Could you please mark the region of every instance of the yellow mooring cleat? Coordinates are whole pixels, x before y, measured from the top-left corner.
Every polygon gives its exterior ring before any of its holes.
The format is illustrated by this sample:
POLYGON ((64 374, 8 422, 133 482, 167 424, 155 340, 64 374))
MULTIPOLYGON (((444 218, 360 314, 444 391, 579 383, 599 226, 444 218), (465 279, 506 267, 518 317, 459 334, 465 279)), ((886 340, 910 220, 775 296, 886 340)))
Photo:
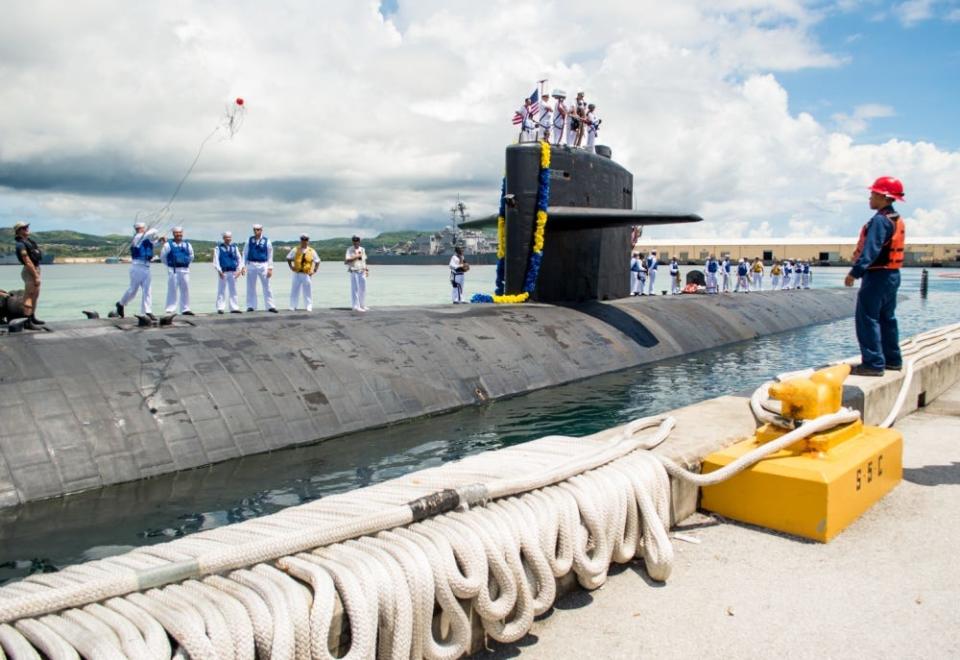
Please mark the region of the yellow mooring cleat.
MULTIPOLYGON (((897 485, 902 479, 902 435, 896 430, 865 426, 858 420, 801 440, 773 454, 724 482, 702 488, 702 508, 733 519, 824 542, 829 541, 897 485)), ((843 382, 851 368, 845 364, 817 371, 807 379, 795 379, 770 386, 770 397, 781 401, 782 416, 796 420, 811 419, 837 411, 841 408, 843 382)), ((788 431, 767 423, 758 429, 755 436, 710 455, 703 461, 702 472, 708 473, 721 468, 759 446, 784 435, 788 431)))

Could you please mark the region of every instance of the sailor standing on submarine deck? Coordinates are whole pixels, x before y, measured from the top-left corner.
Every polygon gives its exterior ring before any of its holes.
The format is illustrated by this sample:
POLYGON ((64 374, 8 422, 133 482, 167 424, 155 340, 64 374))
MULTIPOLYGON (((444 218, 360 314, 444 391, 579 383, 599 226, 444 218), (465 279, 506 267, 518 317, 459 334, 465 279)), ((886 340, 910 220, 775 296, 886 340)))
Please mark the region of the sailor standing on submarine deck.
POLYGON ((195 255, 191 244, 183 239, 183 227, 173 227, 173 240, 165 242, 160 258, 168 266, 168 281, 166 301, 166 314, 172 314, 177 312, 179 299, 179 308, 184 315, 195 315, 190 309, 189 290, 189 283, 190 265, 194 260, 195 255))
POLYGON ((263 235, 263 226, 259 224, 253 224, 253 236, 249 237, 245 254, 246 269, 248 274, 247 287, 247 312, 254 312, 257 307, 257 296, 256 285, 259 280, 263 292, 265 305, 268 311, 277 313, 272 292, 271 281, 273 270, 273 245, 269 238, 263 235))
POLYGON ((312 298, 312 277, 316 272, 320 262, 320 258, 316 251, 309 244, 309 235, 303 232, 300 236, 300 244, 288 252, 286 260, 293 274, 289 307, 290 311, 297 310, 301 291, 303 295, 305 309, 309 312, 313 311, 312 298))
POLYGON ((365 305, 366 285, 366 280, 369 272, 366 263, 366 256, 365 249, 360 245, 360 236, 354 235, 352 239, 352 246, 346 250, 345 260, 348 270, 351 286, 351 303, 353 311, 365 312, 369 310, 365 305))
POLYGON ((731 289, 731 275, 732 265, 729 256, 725 256, 722 261, 721 265, 722 283, 722 292, 729 293, 731 289))
POLYGON ((458 304, 466 303, 463 299, 463 289, 465 281, 465 272, 470 269, 463 255, 463 248, 457 245, 454 250, 455 254, 451 258, 449 263, 450 275, 450 279, 452 287, 452 304, 458 304))
POLYGON ((785 260, 783 266, 783 281, 781 289, 783 290, 787 290, 791 288, 791 276, 793 272, 793 266, 789 260, 785 260))
POLYGON ((648 295, 655 295, 654 288, 658 263, 657 250, 652 250, 646 260, 646 266, 648 281, 648 295))
POLYGON ((222 235, 222 242, 215 247, 213 253, 213 265, 218 275, 216 305, 217 314, 224 314, 225 303, 229 304, 230 313, 240 313, 236 280, 245 273, 243 256, 237 246, 232 243, 232 232, 226 230, 222 235))
POLYGON ((116 304, 117 315, 123 318, 125 313, 125 306, 136 297, 138 289, 141 293, 141 314, 153 319, 152 308, 152 283, 150 263, 154 255, 155 241, 162 242, 166 239, 158 236, 158 231, 152 228, 148 230, 145 223, 137 221, 134 225, 135 234, 130 242, 131 263, 129 273, 129 286, 116 304))
POLYGON ((705 275, 706 293, 710 294, 714 294, 718 293, 718 282, 717 277, 720 270, 720 265, 717 261, 714 255, 711 254, 705 265, 705 275))
POLYGON ((669 271, 671 280, 671 293, 674 295, 680 294, 681 290, 680 279, 680 271, 679 264, 675 256, 671 260, 669 267, 669 271))
POLYGON ((759 258, 756 257, 751 267, 752 285, 753 290, 762 291, 762 282, 764 274, 764 267, 759 258))
POLYGON ((782 267, 779 262, 774 262, 771 268, 771 290, 778 290, 780 286, 780 282, 782 273, 783 272, 782 267))
POLYGON ((737 266, 737 282, 734 292, 740 292, 741 290, 746 293, 749 293, 750 289, 748 276, 749 268, 745 258, 741 258, 737 266))
POLYGON ((630 291, 632 296, 638 296, 642 294, 643 284, 640 276, 643 265, 639 252, 633 251, 630 266, 630 280, 631 286, 630 291))

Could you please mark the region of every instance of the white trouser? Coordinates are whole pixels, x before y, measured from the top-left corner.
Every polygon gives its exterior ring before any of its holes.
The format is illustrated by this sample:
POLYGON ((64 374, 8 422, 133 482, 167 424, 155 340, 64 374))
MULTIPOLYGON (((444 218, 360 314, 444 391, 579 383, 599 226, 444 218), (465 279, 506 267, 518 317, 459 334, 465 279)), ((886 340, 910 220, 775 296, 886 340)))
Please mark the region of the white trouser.
POLYGON ((141 308, 141 314, 145 314, 152 313, 152 294, 151 275, 150 264, 142 262, 132 262, 129 271, 129 277, 130 283, 129 287, 122 296, 119 301, 122 306, 126 306, 136 296, 138 289, 142 291, 141 308))
POLYGON ((563 128, 558 129, 554 127, 551 132, 552 144, 555 146, 560 146, 563 141, 563 128))
POLYGON ((256 285, 259 280, 264 295, 265 307, 269 309, 275 308, 271 285, 271 280, 266 276, 270 265, 266 262, 249 262, 246 264, 247 272, 247 307, 253 309, 257 309, 257 296, 256 285))
POLYGON ((780 275, 771 275, 771 289, 774 290, 778 289, 780 286, 780 275))
POLYGON ((639 272, 631 271, 630 276, 631 285, 630 290, 631 294, 638 294, 642 293, 643 285, 643 280, 640 279, 639 272))
POLYGON ((297 309, 300 296, 302 294, 306 311, 312 311, 312 276, 305 273, 299 272, 294 272, 292 278, 290 298, 289 309, 293 310, 297 309))
POLYGON ((453 304, 463 302, 463 288, 465 280, 465 276, 464 273, 457 273, 452 275, 451 282, 451 295, 453 304))
POLYGON ((738 275, 737 282, 735 289, 735 292, 738 292, 742 290, 746 292, 750 291, 748 276, 746 275, 738 275))
POLYGON ((752 286, 754 290, 762 291, 762 273, 753 273, 752 278, 752 286))
POLYGON ((592 131, 588 130, 587 133, 587 149, 590 153, 595 151, 594 146, 595 145, 596 133, 592 131))
POLYGON ((168 277, 166 303, 166 313, 176 313, 178 305, 178 293, 179 295, 179 307, 181 312, 190 311, 189 296, 189 268, 172 268, 168 267, 168 277))
POLYGON ((648 295, 655 295, 654 290, 654 285, 656 277, 656 270, 654 269, 648 271, 648 295))
POLYGON ((351 287, 351 306, 355 309, 365 308, 366 280, 366 274, 361 271, 349 271, 351 287))
POLYGON ((679 272, 676 274, 671 273, 671 278, 672 286, 671 290, 673 294, 679 294, 681 289, 680 284, 679 272))
POLYGON ((790 287, 791 279, 791 275, 792 274, 788 273, 784 275, 784 277, 782 287, 782 289, 788 289, 792 287, 790 287))
POLYGON ((723 292, 730 292, 730 273, 724 271, 722 275, 722 288, 723 292))
POLYGON ((801 274, 800 272, 796 272, 795 271, 794 276, 793 288, 797 289, 801 288, 801 274))
POLYGON ((802 276, 802 286, 805 290, 810 288, 810 274, 808 273, 803 273, 802 276))
POLYGON ((519 141, 522 143, 535 142, 537 133, 536 129, 525 129, 521 131, 519 141))
POLYGON ((706 289, 707 293, 717 293, 717 277, 716 273, 712 273, 708 271, 705 278, 706 284, 706 289))
POLYGON ((230 311, 239 310, 236 279, 237 271, 226 271, 222 273, 222 278, 218 272, 216 307, 217 311, 223 311, 225 307, 225 297, 228 302, 230 311))
POLYGON ((576 141, 577 131, 573 130, 568 126, 567 129, 566 141, 568 146, 574 146, 576 141))

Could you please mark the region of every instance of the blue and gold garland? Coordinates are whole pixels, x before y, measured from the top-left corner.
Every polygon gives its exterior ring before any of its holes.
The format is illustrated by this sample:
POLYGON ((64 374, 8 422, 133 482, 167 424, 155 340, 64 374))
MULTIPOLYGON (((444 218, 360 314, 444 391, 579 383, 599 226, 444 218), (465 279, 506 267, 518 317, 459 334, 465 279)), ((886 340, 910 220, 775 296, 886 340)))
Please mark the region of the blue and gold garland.
POLYGON ((502 186, 497 230, 498 234, 498 254, 495 295, 475 294, 470 301, 474 303, 522 303, 529 299, 535 288, 543 256, 550 190, 550 172, 551 150, 548 142, 540 141, 541 153, 536 206, 536 225, 533 238, 533 244, 522 292, 518 294, 505 295, 504 270, 506 251, 505 210, 505 178, 502 186))

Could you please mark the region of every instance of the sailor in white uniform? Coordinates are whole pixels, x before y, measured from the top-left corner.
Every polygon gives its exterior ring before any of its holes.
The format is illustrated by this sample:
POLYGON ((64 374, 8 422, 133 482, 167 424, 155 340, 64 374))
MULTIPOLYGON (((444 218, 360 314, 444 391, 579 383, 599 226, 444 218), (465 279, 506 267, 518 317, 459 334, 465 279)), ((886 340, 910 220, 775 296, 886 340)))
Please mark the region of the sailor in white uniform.
POLYGON ((727 293, 731 291, 731 277, 732 265, 729 256, 723 258, 721 264, 722 292, 727 293))
POLYGON ((359 236, 353 235, 352 240, 352 246, 346 250, 345 260, 350 278, 351 288, 351 303, 353 311, 365 312, 369 309, 365 306, 366 282, 368 272, 365 249, 361 246, 359 236))
POLYGON ((669 266, 669 270, 671 281, 671 293, 674 295, 680 294, 681 290, 680 279, 680 271, 679 264, 676 258, 672 258, 669 266))
POLYGON ((257 282, 259 281, 263 291, 265 306, 269 312, 277 313, 274 301, 271 284, 274 254, 272 242, 263 233, 263 226, 256 223, 253 227, 253 236, 249 237, 244 257, 248 277, 246 301, 248 313, 257 309, 257 282))
POLYGON ((749 266, 745 258, 741 258, 737 266, 737 282, 734 291, 737 292, 741 292, 750 293, 749 275, 748 277, 749 270, 749 266))
POLYGON ((533 142, 536 140, 537 130, 536 120, 531 111, 532 100, 528 98, 524 100, 524 105, 518 111, 521 117, 521 128, 519 142, 522 143, 533 142))
POLYGON ((648 284, 648 295, 655 295, 654 288, 658 264, 657 250, 652 250, 646 260, 646 265, 648 284))
POLYGON ((302 293, 304 304, 304 309, 309 312, 313 311, 312 300, 312 277, 316 272, 320 262, 320 258, 316 251, 309 244, 309 236, 305 233, 300 235, 300 244, 288 252, 286 258, 289 268, 293 272, 289 308, 292 311, 299 308, 299 299, 302 293))
POLYGON ((553 108, 549 103, 550 96, 545 94, 541 102, 538 120, 538 139, 543 141, 550 142, 550 137, 553 121, 553 108))
POLYGON ((794 267, 794 279, 792 287, 795 289, 802 289, 802 276, 803 262, 797 261, 794 267))
POLYGON ((463 298, 463 289, 465 281, 465 274, 470 268, 463 254, 463 248, 457 245, 454 249, 455 253, 451 258, 449 263, 450 275, 450 280, 452 288, 452 300, 453 304, 462 304, 467 302, 463 298))
POLYGON ((222 241, 213 249, 213 264, 218 276, 217 286, 216 309, 218 314, 223 314, 228 303, 230 313, 241 313, 237 293, 237 281, 244 273, 243 255, 236 245, 232 243, 232 232, 226 230, 222 235, 222 241))
POLYGON ((558 146, 562 143, 565 127, 568 123, 567 110, 565 103, 566 92, 560 89, 555 89, 552 95, 555 100, 555 107, 552 119, 551 140, 553 145, 558 146))
POLYGON ((634 251, 631 256, 630 271, 630 284, 631 282, 630 292, 632 296, 638 296, 642 294, 642 288, 640 275, 643 265, 638 252, 634 251))
POLYGON ((804 262, 802 269, 802 288, 807 289, 811 288, 811 282, 812 276, 811 271, 811 267, 809 262, 804 262))
POLYGON ((587 148, 588 152, 595 153, 595 144, 599 127, 601 121, 597 115, 594 104, 589 104, 586 116, 587 148))
POLYGON ((711 294, 718 294, 718 273, 720 272, 721 268, 714 255, 711 255, 705 263, 705 277, 706 293, 711 294))
POLYGON ((585 116, 587 111, 587 105, 585 100, 583 91, 578 91, 575 102, 568 108, 567 139, 567 146, 579 146, 579 142, 582 137, 582 125, 581 118, 585 116))
POLYGON ((160 257, 161 261, 168 266, 168 283, 166 301, 166 314, 176 313, 179 304, 180 311, 185 315, 195 315, 190 309, 189 292, 189 281, 190 265, 194 260, 194 251, 190 243, 183 239, 183 227, 173 227, 173 240, 165 242, 160 257))
POLYGON ((130 243, 131 263, 129 273, 129 286, 116 304, 116 310, 119 317, 124 317, 124 307, 136 297, 137 291, 141 290, 141 313, 153 319, 152 308, 152 284, 150 263, 154 255, 155 246, 156 242, 163 242, 165 238, 159 237, 156 229, 147 229, 145 223, 137 221, 134 225, 135 233, 130 243))
POLYGON ((792 280, 791 278, 793 271, 793 266, 791 262, 786 259, 783 264, 783 279, 782 290, 787 290, 791 288, 791 284, 792 280))

